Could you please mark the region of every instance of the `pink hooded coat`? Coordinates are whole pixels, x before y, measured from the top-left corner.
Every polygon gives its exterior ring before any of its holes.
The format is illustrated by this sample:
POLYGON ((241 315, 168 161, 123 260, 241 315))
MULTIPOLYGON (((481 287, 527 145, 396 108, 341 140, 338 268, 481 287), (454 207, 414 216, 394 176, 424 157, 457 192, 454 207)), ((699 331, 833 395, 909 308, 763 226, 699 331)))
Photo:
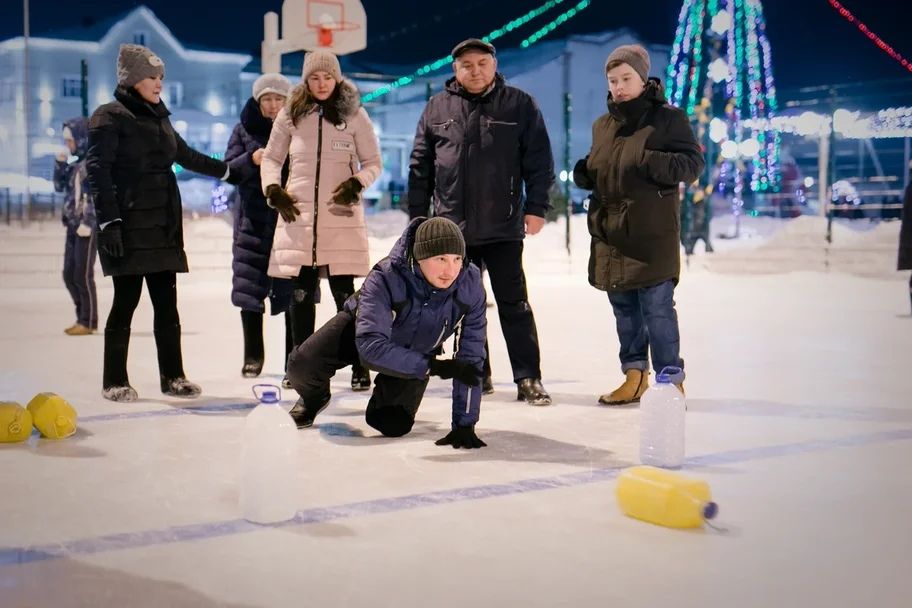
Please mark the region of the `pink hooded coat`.
POLYGON ((339 94, 334 101, 336 113, 343 120, 338 125, 319 115, 317 106, 300 117, 295 126, 290 119, 287 105, 276 117, 262 160, 261 171, 263 191, 271 184, 281 184, 281 170, 286 158, 290 157, 289 178, 284 187, 295 200, 300 214, 293 223, 287 223, 279 216, 269 262, 268 275, 275 277, 296 277, 302 266, 326 266, 330 275, 366 276, 370 268, 368 243, 363 204, 359 201, 349 208, 353 213, 331 202, 333 190, 353 175, 366 190, 381 174, 382 166, 378 141, 367 113, 360 105, 360 95, 352 81, 344 79, 338 84, 339 94))

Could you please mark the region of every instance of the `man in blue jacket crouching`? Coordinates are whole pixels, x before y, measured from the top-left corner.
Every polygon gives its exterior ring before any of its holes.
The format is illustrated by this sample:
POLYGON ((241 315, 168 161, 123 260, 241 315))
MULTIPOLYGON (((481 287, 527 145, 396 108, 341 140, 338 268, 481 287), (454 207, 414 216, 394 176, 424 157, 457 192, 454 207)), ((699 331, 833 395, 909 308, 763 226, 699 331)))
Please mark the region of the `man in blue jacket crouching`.
POLYGON ((478 448, 486 445, 474 431, 480 409, 482 364, 485 356, 486 299, 478 267, 464 262, 466 247, 460 228, 447 218, 414 218, 387 257, 375 265, 359 290, 345 302, 345 308, 290 354, 287 375, 300 397, 290 413, 299 428, 308 428, 330 401, 330 380, 337 370, 357 362, 379 373, 366 412, 366 422, 387 437, 399 437, 410 433, 430 375, 453 379, 451 432, 435 443, 460 448, 478 448), (453 358, 440 358, 445 340, 456 334, 453 358))

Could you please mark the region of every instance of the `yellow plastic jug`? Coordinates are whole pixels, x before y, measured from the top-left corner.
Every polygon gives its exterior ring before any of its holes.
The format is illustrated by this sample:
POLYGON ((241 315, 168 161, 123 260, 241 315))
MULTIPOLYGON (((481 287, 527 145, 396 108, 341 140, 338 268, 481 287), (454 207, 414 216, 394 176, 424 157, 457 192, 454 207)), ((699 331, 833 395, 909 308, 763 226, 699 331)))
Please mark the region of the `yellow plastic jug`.
POLYGON ((32 417, 30 412, 17 403, 13 402, 0 402, 0 443, 11 443, 25 441, 30 435, 32 431, 32 417))
POLYGON ((711 499, 710 488, 705 481, 685 477, 669 471, 649 466, 635 466, 624 470, 619 476, 616 491, 617 499, 622 510, 628 516, 659 525, 675 528, 692 528, 701 527, 705 520, 712 519, 718 513, 718 507, 711 499))
POLYGON ((31 414, 34 425, 40 432, 43 437, 54 439, 60 439, 68 437, 74 434, 76 430, 77 412, 65 399, 54 393, 44 392, 38 394, 28 403, 27 408, 31 414))

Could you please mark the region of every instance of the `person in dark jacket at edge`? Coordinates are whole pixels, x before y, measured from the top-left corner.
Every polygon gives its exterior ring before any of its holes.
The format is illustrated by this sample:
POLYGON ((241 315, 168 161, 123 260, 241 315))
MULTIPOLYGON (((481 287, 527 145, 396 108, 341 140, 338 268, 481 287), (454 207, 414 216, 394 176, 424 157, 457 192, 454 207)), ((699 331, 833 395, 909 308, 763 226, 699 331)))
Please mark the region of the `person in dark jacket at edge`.
POLYGON ((55 191, 66 193, 62 210, 62 221, 66 229, 63 275, 64 282, 74 303, 76 312, 76 323, 64 330, 65 334, 76 336, 93 334, 97 330, 98 320, 97 294, 94 276, 94 268, 97 255, 96 240, 96 220, 93 202, 89 194, 85 162, 88 136, 88 119, 80 117, 64 121, 62 131, 66 149, 56 156, 53 178, 55 191))
POLYGON ((474 433, 480 410, 482 365, 485 356, 486 312, 485 294, 479 269, 465 260, 466 245, 458 225, 444 218, 414 218, 386 258, 375 264, 360 289, 346 301, 344 309, 297 348, 289 357, 288 378, 301 396, 290 412, 299 428, 307 428, 330 402, 330 379, 336 371, 358 361, 379 373, 366 412, 366 422, 386 437, 399 437, 410 433, 430 375, 453 379, 451 432, 435 443, 460 448, 478 448, 487 445, 474 433), (453 358, 438 358, 446 339, 455 334, 453 358))
MULTIPOLYGON (((410 219, 427 215, 432 202, 436 215, 450 219, 460 226, 467 242, 467 259, 489 273, 519 398, 533 405, 549 405, 552 399, 541 383, 540 350, 534 317, 529 301, 522 261, 524 235, 535 235, 543 228, 545 212, 550 208, 549 191, 555 180, 551 145, 542 115, 532 96, 506 84, 503 76, 498 73, 495 47, 479 39, 467 39, 452 50, 454 77, 447 81, 445 90, 430 99, 418 123, 410 163, 408 198, 410 219)), ((494 392, 489 357, 485 359, 483 389, 485 394, 494 392)))
MULTIPOLYGON (((908 166, 910 183, 905 187, 901 220, 898 255, 897 270, 912 270, 912 162, 908 166)), ((910 304, 912 304, 912 276, 910 276, 909 285, 910 304)))
POLYGON ((619 388, 598 398, 602 405, 636 404, 648 386, 648 354, 657 373, 667 366, 679 368, 671 379, 683 393, 684 362, 680 355, 679 327, 673 297, 680 273, 680 182, 692 183, 704 169, 704 159, 685 112, 666 103, 660 80, 648 77, 650 62, 648 52, 640 45, 624 45, 614 50, 607 59, 605 70, 609 88, 608 112, 596 120, 592 129, 592 145, 589 155, 575 164, 574 181, 578 187, 594 191, 588 214, 588 225, 591 236, 589 282, 598 289, 607 291, 615 316, 620 348, 621 369, 626 378, 619 388))
POLYGON ((154 311, 154 335, 157 349, 161 392, 170 396, 193 398, 201 393, 200 387, 186 379, 182 362, 181 329, 177 307, 176 273, 189 271, 184 247, 181 197, 172 165, 176 162, 187 169, 236 184, 237 178, 226 164, 191 149, 173 128, 168 117, 170 113, 160 97, 164 72, 164 62, 150 50, 140 45, 124 44, 118 50, 116 100, 96 108, 89 122, 88 176, 98 220, 98 246, 103 273, 112 277, 114 288, 113 300, 105 329, 103 396, 112 401, 134 401, 139 397, 127 378, 127 358, 132 319, 145 280, 154 311))
MULTIPOLYGON (((267 271, 278 215, 276 210, 268 206, 261 188, 260 167, 275 117, 284 105, 292 87, 291 83, 283 74, 269 73, 260 76, 253 83, 252 96, 241 111, 239 123, 235 126, 227 146, 224 160, 240 177, 234 209, 234 223, 232 253, 232 268, 233 274, 231 298, 232 304, 240 308, 244 345, 244 360, 241 373, 245 377, 258 377, 264 365, 265 353, 263 331, 264 301, 269 298, 272 315, 284 312, 285 324, 285 348, 283 362, 284 370, 293 342, 288 309, 291 303, 291 281, 269 277, 267 271)), ((288 179, 287 162, 282 172, 282 184, 288 179)))

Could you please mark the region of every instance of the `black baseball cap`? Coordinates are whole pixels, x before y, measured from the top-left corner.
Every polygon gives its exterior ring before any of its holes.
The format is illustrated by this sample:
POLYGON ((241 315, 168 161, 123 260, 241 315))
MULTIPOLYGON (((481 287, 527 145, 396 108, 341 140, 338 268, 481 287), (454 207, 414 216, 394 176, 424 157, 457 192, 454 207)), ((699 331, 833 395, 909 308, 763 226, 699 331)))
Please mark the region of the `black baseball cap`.
POLYGON ((461 42, 454 47, 451 53, 452 59, 455 60, 462 54, 469 51, 474 50, 490 54, 496 57, 496 50, 494 46, 480 39, 474 38, 470 38, 461 42))

